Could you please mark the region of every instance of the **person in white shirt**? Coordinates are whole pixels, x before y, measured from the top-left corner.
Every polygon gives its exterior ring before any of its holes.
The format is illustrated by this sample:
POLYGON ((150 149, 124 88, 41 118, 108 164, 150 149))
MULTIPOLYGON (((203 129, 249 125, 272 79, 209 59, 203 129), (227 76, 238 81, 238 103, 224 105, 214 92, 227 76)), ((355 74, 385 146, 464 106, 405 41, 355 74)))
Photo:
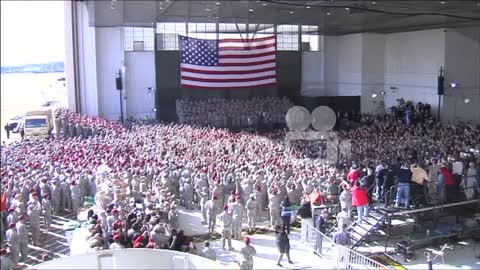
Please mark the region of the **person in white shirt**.
POLYGON ((239 240, 241 239, 242 226, 243 214, 243 210, 244 210, 242 205, 240 202, 240 197, 236 197, 234 202, 229 204, 228 208, 230 209, 232 217, 232 234, 234 235, 234 239, 239 240))
POLYGON ((469 166, 469 167, 467 171, 467 176, 463 179, 462 183, 462 187, 466 196, 468 200, 474 199, 473 198, 475 194, 475 189, 476 185, 476 181, 475 177, 477 176, 477 171, 475 167, 475 163, 470 161, 469 166))
POLYGON ((336 220, 337 218, 338 227, 342 227, 344 223, 348 228, 352 223, 352 221, 350 217, 351 217, 348 211, 348 209, 344 208, 343 208, 341 212, 337 214, 336 220))
POLYGON ((340 195, 340 204, 342 209, 346 209, 349 218, 351 216, 352 206, 352 197, 348 184, 342 184, 342 188, 343 190, 340 195))
POLYGON ((459 184, 461 180, 461 176, 463 175, 464 165, 462 161, 457 157, 453 163, 452 164, 452 173, 457 183, 459 184))
POLYGON ((429 197, 435 196, 436 194, 436 187, 438 180, 438 176, 440 172, 440 164, 438 164, 438 159, 434 158, 432 161, 432 163, 429 167, 428 177, 429 175, 428 189, 429 197))
POLYGON ((454 178, 456 182, 455 189, 455 197, 458 198, 459 193, 460 189, 460 185, 462 181, 462 177, 464 168, 464 165, 462 161, 458 158, 457 157, 454 163, 453 161, 452 168, 452 173, 454 178))
POLYGON ((210 245, 209 241, 205 241, 204 243, 204 247, 201 252, 200 255, 201 256, 210 259, 214 261, 216 260, 216 252, 211 247, 210 249, 210 245))

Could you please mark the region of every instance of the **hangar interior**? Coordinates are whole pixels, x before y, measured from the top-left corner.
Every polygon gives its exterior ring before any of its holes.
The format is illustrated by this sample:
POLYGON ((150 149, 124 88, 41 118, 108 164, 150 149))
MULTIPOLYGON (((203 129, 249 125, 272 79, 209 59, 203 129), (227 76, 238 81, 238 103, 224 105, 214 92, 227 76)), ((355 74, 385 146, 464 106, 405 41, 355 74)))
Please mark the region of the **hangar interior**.
POLYGON ((122 101, 124 117, 155 117, 159 120, 175 121, 175 99, 180 98, 202 98, 215 97, 247 98, 255 96, 287 96, 296 103, 308 107, 319 105, 347 108, 365 113, 377 113, 397 104, 398 98, 431 104, 433 113, 439 112, 443 122, 461 121, 476 122, 480 121, 480 48, 480 5, 474 1, 223 1, 115 1, 71 1, 65 8, 67 31, 67 51, 66 68, 69 96, 69 108, 78 112, 114 119, 120 118, 119 94, 116 89, 115 78, 120 71, 123 82, 122 101), (186 89, 180 88, 178 35, 207 39, 259 37, 276 34, 277 58, 277 85, 272 87, 231 91, 186 89), (442 66, 446 84, 444 94, 440 99, 437 93, 437 77, 442 66))

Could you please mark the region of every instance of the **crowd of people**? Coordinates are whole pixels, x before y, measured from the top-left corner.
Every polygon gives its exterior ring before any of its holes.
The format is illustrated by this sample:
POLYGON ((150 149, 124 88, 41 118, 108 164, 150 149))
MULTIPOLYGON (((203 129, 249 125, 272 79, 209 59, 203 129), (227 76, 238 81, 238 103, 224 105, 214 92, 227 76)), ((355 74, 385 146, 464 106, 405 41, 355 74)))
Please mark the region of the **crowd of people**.
POLYGON ((289 109, 294 105, 288 98, 272 97, 255 97, 247 100, 218 98, 212 98, 205 100, 199 100, 179 99, 176 103, 176 110, 179 123, 184 124, 190 124, 200 126, 207 126, 219 128, 239 129, 242 128, 255 127, 262 125, 280 126, 285 124, 285 115, 289 109))
MULTIPOLYGON (((25 243, 41 244, 42 236, 41 225, 47 231, 53 214, 72 213, 76 216, 88 197, 94 198, 95 206, 88 214, 90 236, 88 242, 91 250, 125 248, 164 248, 201 254, 212 259, 212 251, 208 244, 199 252, 179 228, 178 219, 178 206, 201 211, 210 233, 220 232, 224 249, 231 248, 231 239, 242 239, 242 222, 246 221, 249 231, 254 231, 259 214, 268 214, 272 228, 279 226, 288 234, 292 205, 300 205, 299 213, 305 213, 311 203, 341 203, 341 223, 351 223, 353 206, 357 207, 357 221, 361 222, 373 200, 395 203, 397 207, 409 207, 412 203, 410 186, 421 185, 432 196, 440 194, 440 202, 454 202, 462 192, 468 199, 477 196, 480 182, 478 175, 480 140, 480 127, 468 125, 445 126, 428 117, 409 123, 393 117, 363 115, 360 120, 360 127, 338 130, 338 138, 352 142, 352 156, 346 156, 334 164, 323 164, 322 160, 305 155, 303 147, 286 148, 284 130, 274 130, 261 135, 249 132, 234 133, 207 122, 216 119, 213 115, 238 119, 251 112, 264 112, 273 116, 274 124, 282 121, 290 103, 286 99, 264 98, 245 101, 214 99, 202 102, 178 101, 180 124, 132 124, 127 129, 118 122, 77 114, 61 109, 56 112, 55 123, 60 131, 55 139, 17 142, 2 146, 0 172, 2 180, 2 235, 8 245, 10 259, 15 263, 25 259, 25 243), (389 194, 395 185, 397 194, 389 194), (222 226, 216 226, 217 219, 222 220, 222 226), (319 194, 312 202, 312 194, 319 194), (24 220, 30 221, 26 227, 24 220)), ((241 249, 239 263, 248 269, 255 251, 248 240, 247 248, 241 249)), ((425 203, 431 203, 427 195, 425 203)))

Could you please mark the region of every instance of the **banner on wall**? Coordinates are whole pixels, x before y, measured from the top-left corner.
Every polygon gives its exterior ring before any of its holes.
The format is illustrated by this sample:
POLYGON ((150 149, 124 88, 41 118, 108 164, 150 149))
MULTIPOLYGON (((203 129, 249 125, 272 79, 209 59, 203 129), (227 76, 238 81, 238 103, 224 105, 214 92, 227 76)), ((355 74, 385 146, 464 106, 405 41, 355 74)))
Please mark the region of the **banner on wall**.
POLYGON ((182 88, 213 89, 221 89, 244 88, 272 86, 276 84, 276 43, 275 35, 265 37, 249 39, 226 39, 212 40, 192 38, 183 36, 179 36, 180 41, 181 59, 180 67, 181 73, 180 83, 182 88))

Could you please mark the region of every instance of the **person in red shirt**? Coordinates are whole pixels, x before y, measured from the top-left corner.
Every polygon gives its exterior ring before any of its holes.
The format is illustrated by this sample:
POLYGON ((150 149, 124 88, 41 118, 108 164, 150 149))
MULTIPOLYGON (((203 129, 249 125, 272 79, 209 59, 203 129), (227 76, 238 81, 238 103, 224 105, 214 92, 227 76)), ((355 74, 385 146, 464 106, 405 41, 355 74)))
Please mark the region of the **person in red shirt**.
POLYGON ((148 231, 144 231, 141 235, 136 238, 133 243, 133 247, 136 247, 140 242, 143 248, 144 247, 149 244, 149 236, 148 231))
POLYGON ((357 219, 357 223, 361 223, 365 216, 368 216, 369 208, 368 210, 369 204, 368 197, 365 189, 361 187, 360 182, 361 181, 356 181, 354 186, 351 191, 352 195, 352 205, 356 207, 358 216, 357 219))
POLYGON ((356 165, 353 165, 348 174, 347 173, 347 178, 352 184, 356 182, 360 177, 361 176, 359 170, 358 170, 356 165))
MULTIPOLYGON (((447 168, 446 164, 442 164, 442 166, 440 169, 440 174, 441 176, 439 180, 440 184, 440 185, 444 184, 444 192, 442 192, 442 194, 441 198, 445 198, 444 196, 446 195, 446 202, 448 203, 455 202, 456 198, 455 199, 456 189, 457 185, 454 177, 450 170, 447 168), (440 179, 443 179, 443 183, 441 183, 440 179)), ((445 200, 442 199, 443 203, 445 200)))

